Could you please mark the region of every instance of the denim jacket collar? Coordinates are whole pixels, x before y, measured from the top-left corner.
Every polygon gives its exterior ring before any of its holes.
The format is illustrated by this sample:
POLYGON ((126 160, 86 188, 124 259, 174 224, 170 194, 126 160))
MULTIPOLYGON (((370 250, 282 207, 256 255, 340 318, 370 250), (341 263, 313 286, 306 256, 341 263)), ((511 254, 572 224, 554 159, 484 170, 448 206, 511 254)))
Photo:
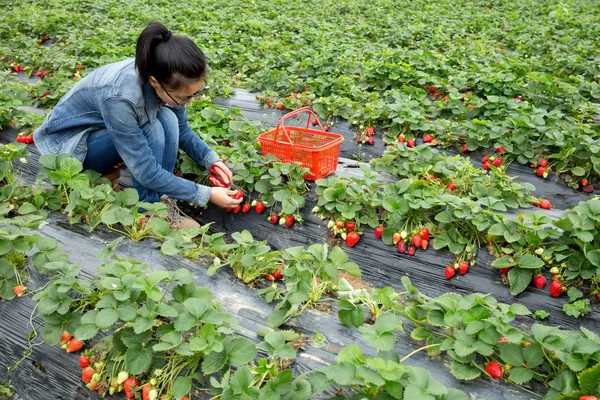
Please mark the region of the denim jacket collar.
POLYGON ((145 109, 146 114, 150 122, 154 122, 160 105, 158 99, 158 97, 155 90, 152 86, 149 81, 142 85, 142 91, 144 99, 145 109))

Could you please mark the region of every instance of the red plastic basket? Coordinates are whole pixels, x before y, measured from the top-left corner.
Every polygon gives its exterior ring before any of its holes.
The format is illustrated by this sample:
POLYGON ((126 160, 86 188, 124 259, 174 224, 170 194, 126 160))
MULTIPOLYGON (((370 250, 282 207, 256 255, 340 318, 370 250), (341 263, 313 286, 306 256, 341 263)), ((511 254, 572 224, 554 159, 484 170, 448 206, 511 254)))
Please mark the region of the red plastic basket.
POLYGON ((311 173, 304 175, 304 179, 313 181, 327 176, 336 171, 341 143, 344 139, 340 134, 325 132, 317 116, 310 107, 304 107, 287 114, 281 118, 276 128, 260 135, 257 140, 261 143, 263 156, 273 153, 281 162, 299 163, 305 168, 310 169, 311 173), (305 127, 295 127, 285 126, 284 120, 303 113, 308 113, 305 127), (322 130, 312 129, 308 126, 313 120, 317 121, 317 125, 322 130))

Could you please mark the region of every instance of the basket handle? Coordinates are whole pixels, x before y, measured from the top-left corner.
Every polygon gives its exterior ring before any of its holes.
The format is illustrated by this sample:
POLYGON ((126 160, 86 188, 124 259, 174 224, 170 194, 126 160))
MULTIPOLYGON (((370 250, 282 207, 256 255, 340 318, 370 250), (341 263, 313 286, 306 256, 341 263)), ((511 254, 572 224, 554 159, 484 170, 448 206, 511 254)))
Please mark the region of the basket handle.
POLYGON ((291 143, 291 139, 288 133, 284 124, 285 120, 289 118, 306 112, 310 114, 306 122, 306 127, 308 130, 311 120, 316 120, 321 130, 325 131, 318 117, 315 113, 310 106, 306 106, 293 111, 288 113, 283 116, 280 120, 277 126, 276 130, 276 134, 274 135, 273 142, 276 142, 280 132, 282 130, 288 143, 291 143))

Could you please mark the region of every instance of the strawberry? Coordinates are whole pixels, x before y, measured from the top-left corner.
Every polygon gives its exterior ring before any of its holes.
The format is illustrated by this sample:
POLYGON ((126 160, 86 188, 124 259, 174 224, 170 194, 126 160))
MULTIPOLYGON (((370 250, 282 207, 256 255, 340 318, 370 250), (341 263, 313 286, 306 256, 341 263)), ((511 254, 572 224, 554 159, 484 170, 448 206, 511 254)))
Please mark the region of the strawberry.
POLYGON ((505 146, 500 146, 496 148, 496 153, 501 154, 505 153, 506 151, 504 147, 505 146))
POLYGON ((487 162, 483 164, 483 169, 485 170, 489 170, 490 168, 490 164, 491 163, 487 162))
POLYGON ((283 277, 282 273, 283 267, 279 267, 277 271, 271 274, 272 275, 274 279, 279 280, 283 279, 283 277))
POLYGON ((398 137, 398 142, 403 143, 405 140, 405 136, 404 134, 400 134, 398 137))
POLYGON ((373 138, 371 137, 369 137, 367 141, 368 144, 372 146, 376 143, 375 142, 373 138))
POLYGON ((397 244, 397 249, 398 253, 404 253, 406 250, 406 245, 404 241, 400 240, 397 244))
POLYGON ((485 370, 492 378, 497 379, 501 378, 503 373, 503 371, 501 365, 496 362, 492 361, 493 362, 490 362, 486 365, 485 370))
POLYGON ((419 232, 420 236, 425 240, 429 240, 429 229, 426 227, 422 227, 419 232))
POLYGON ((501 158, 497 157, 499 158, 494 159, 492 163, 492 165, 496 167, 500 167, 502 165, 502 161, 501 158))
POLYGON ((285 107, 283 105, 277 104, 275 108, 279 110, 281 110, 285 107))
POLYGON ((427 135, 424 135, 423 140, 424 143, 431 143, 433 141, 433 137, 429 134, 425 134, 427 135))
POLYGON ((456 188, 457 188, 455 184, 451 182, 450 181, 447 185, 448 189, 450 189, 452 191, 456 190, 456 188))
POLYGON ((406 142, 407 147, 412 148, 415 146, 415 140, 413 139, 408 139, 406 142))
POLYGON ((270 217, 270 222, 273 224, 277 224, 278 220, 279 220, 279 216, 276 214, 272 214, 270 217))
POLYGON ((142 386, 142 400, 149 400, 149 393, 152 388, 151 384, 149 383, 148 383, 142 386))
POLYGON ((268 280, 270 281, 274 281, 275 279, 275 277, 271 274, 270 273, 267 277, 268 280))
POLYGON ((540 159, 539 166, 542 167, 546 167, 548 165, 548 161, 544 159, 542 159, 541 161, 540 159))
POLYGON ((240 190, 239 190, 233 195, 234 199, 238 199, 243 198, 243 192, 240 190))
POLYGON ((542 166, 541 166, 537 168, 536 172, 535 172, 538 177, 543 176, 544 172, 545 172, 546 168, 542 166))
POLYGON ((225 208, 225 212, 228 213, 234 212, 233 211, 233 209, 231 208, 225 208))
POLYGON ((367 136, 373 136, 374 134, 374 128, 372 127, 367 127, 365 132, 367 136))
POLYGON ((416 250, 415 246, 411 245, 409 245, 407 250, 408 254, 408 255, 413 256, 414 256, 416 250))
POLYGON ((82 369, 89 367, 90 363, 90 358, 84 355, 81 355, 79 358, 79 364, 82 369))
POLYGON ((381 239, 382 234, 384 230, 384 227, 382 226, 377 226, 375 229, 375 236, 377 239, 381 239))
POLYGON ((548 200, 544 199, 540 201, 539 206, 539 207, 543 209, 550 210, 552 207, 551 203, 548 200))
POLYGON ((429 241, 424 239, 421 242, 421 247, 424 251, 425 250, 429 247, 428 246, 429 241))
POLYGON ((237 206, 233 209, 233 213, 236 214, 240 212, 241 210, 241 206, 237 205, 239 206, 237 206))
POLYGON ((516 100, 521 100, 521 96, 519 95, 518 95, 513 98, 516 100))
POLYGON ((414 235, 412 238, 412 240, 413 244, 417 247, 420 247, 423 238, 419 235, 414 235))
POLYGON ((18 297, 22 297, 22 296, 26 289, 23 285, 16 285, 13 290, 14 294, 18 297))
POLYGON ((434 94, 435 97, 439 97, 441 95, 439 91, 436 91, 434 94))
POLYGON ((65 344, 69 342, 69 339, 70 341, 72 337, 73 336, 66 331, 63 331, 62 335, 61 336, 60 345, 65 344))
POLYGON ((347 233, 346 241, 346 245, 350 247, 353 247, 360 239, 360 235, 356 232, 352 232, 354 231, 347 233))
POLYGON ((584 187, 583 187, 582 191, 586 193, 591 193, 595 190, 594 189, 593 185, 588 185, 584 187))
POLYGON ((340 220, 341 221, 336 221, 335 224, 336 228, 341 229, 344 227, 344 222, 340 220))
POLYGON ((463 144, 461 150, 462 153, 468 153, 469 151, 466 144, 463 144))
POLYGON ((588 184, 588 180, 586 179, 582 179, 580 182, 581 186, 587 186, 588 184))
POLYGON ((436 92, 436 88, 432 86, 432 87, 429 88, 429 92, 431 93, 435 93, 436 92))
POLYGON ((393 234, 393 243, 396 244, 401 240, 401 236, 399 232, 398 234, 397 232, 393 234))
POLYGON ((135 388, 140 386, 140 383, 138 379, 131 377, 129 377, 124 383, 124 388, 127 399, 132 400, 135 398, 135 388))
POLYGON ((348 232, 356 230, 355 229, 355 222, 349 221, 345 223, 345 227, 348 232))
POLYGON ((68 353, 70 353, 78 351, 82 348, 84 344, 83 342, 76 339, 77 338, 72 338, 68 343, 66 351, 68 353))
POLYGON ((487 156, 483 156, 481 161, 483 164, 488 163, 489 159, 490 158, 486 155, 487 156))
POLYGON ((453 265, 448 265, 445 269, 445 275, 446 279, 450 279, 455 275, 456 271, 453 265))
POLYGON ((533 282, 535 287, 539 289, 542 289, 546 284, 546 279, 542 274, 538 274, 533 277, 533 282))
POLYGON ((291 227, 294 224, 295 220, 294 216, 292 215, 287 215, 285 218, 285 224, 287 227, 291 227))
POLYGON ((509 341, 506 337, 502 336, 504 337, 500 337, 499 342, 509 342, 509 341))
POLYGON ((501 274, 506 275, 508 274, 511 268, 510 267, 508 268, 501 268, 500 270, 501 274))
POLYGON ((265 207, 265 206, 262 202, 258 201, 256 204, 255 208, 256 212, 260 214, 261 213, 264 211, 265 207))
POLYGON ((559 297, 563 294, 564 290, 565 289, 563 284, 556 280, 555 280, 551 282, 550 287, 550 296, 553 297, 559 297))
POLYGON ((242 213, 246 213, 250 211, 251 209, 251 205, 249 203, 245 203, 242 208, 242 210, 241 208, 242 213))
POLYGON ((469 267, 469 263, 465 261, 461 261, 459 264, 459 271, 460 275, 465 275, 468 271, 469 267))
POLYGON ((591 395, 583 395, 585 396, 581 396, 580 395, 579 400, 597 400, 599 399, 595 396, 591 395))
POLYGON ((15 72, 19 72, 20 70, 20 68, 18 64, 14 64, 16 65, 13 65, 13 71, 15 72))
POLYGON ((90 383, 92 379, 93 374, 95 373, 94 369, 89 366, 82 370, 82 378, 81 378, 84 383, 90 383))
POLYGON ((36 74, 36 76, 40 78, 43 77, 43 73, 42 71, 38 71, 36 74))

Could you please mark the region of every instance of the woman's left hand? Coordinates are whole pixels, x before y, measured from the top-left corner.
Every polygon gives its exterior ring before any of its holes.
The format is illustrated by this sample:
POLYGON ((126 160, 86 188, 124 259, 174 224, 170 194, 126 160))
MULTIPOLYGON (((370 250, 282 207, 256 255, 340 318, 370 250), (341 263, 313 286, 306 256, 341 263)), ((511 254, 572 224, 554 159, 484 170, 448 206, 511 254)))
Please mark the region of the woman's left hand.
POLYGON ((214 168, 215 172, 222 181, 227 183, 231 183, 233 175, 231 170, 221 161, 217 161, 212 165, 218 168, 214 168))

